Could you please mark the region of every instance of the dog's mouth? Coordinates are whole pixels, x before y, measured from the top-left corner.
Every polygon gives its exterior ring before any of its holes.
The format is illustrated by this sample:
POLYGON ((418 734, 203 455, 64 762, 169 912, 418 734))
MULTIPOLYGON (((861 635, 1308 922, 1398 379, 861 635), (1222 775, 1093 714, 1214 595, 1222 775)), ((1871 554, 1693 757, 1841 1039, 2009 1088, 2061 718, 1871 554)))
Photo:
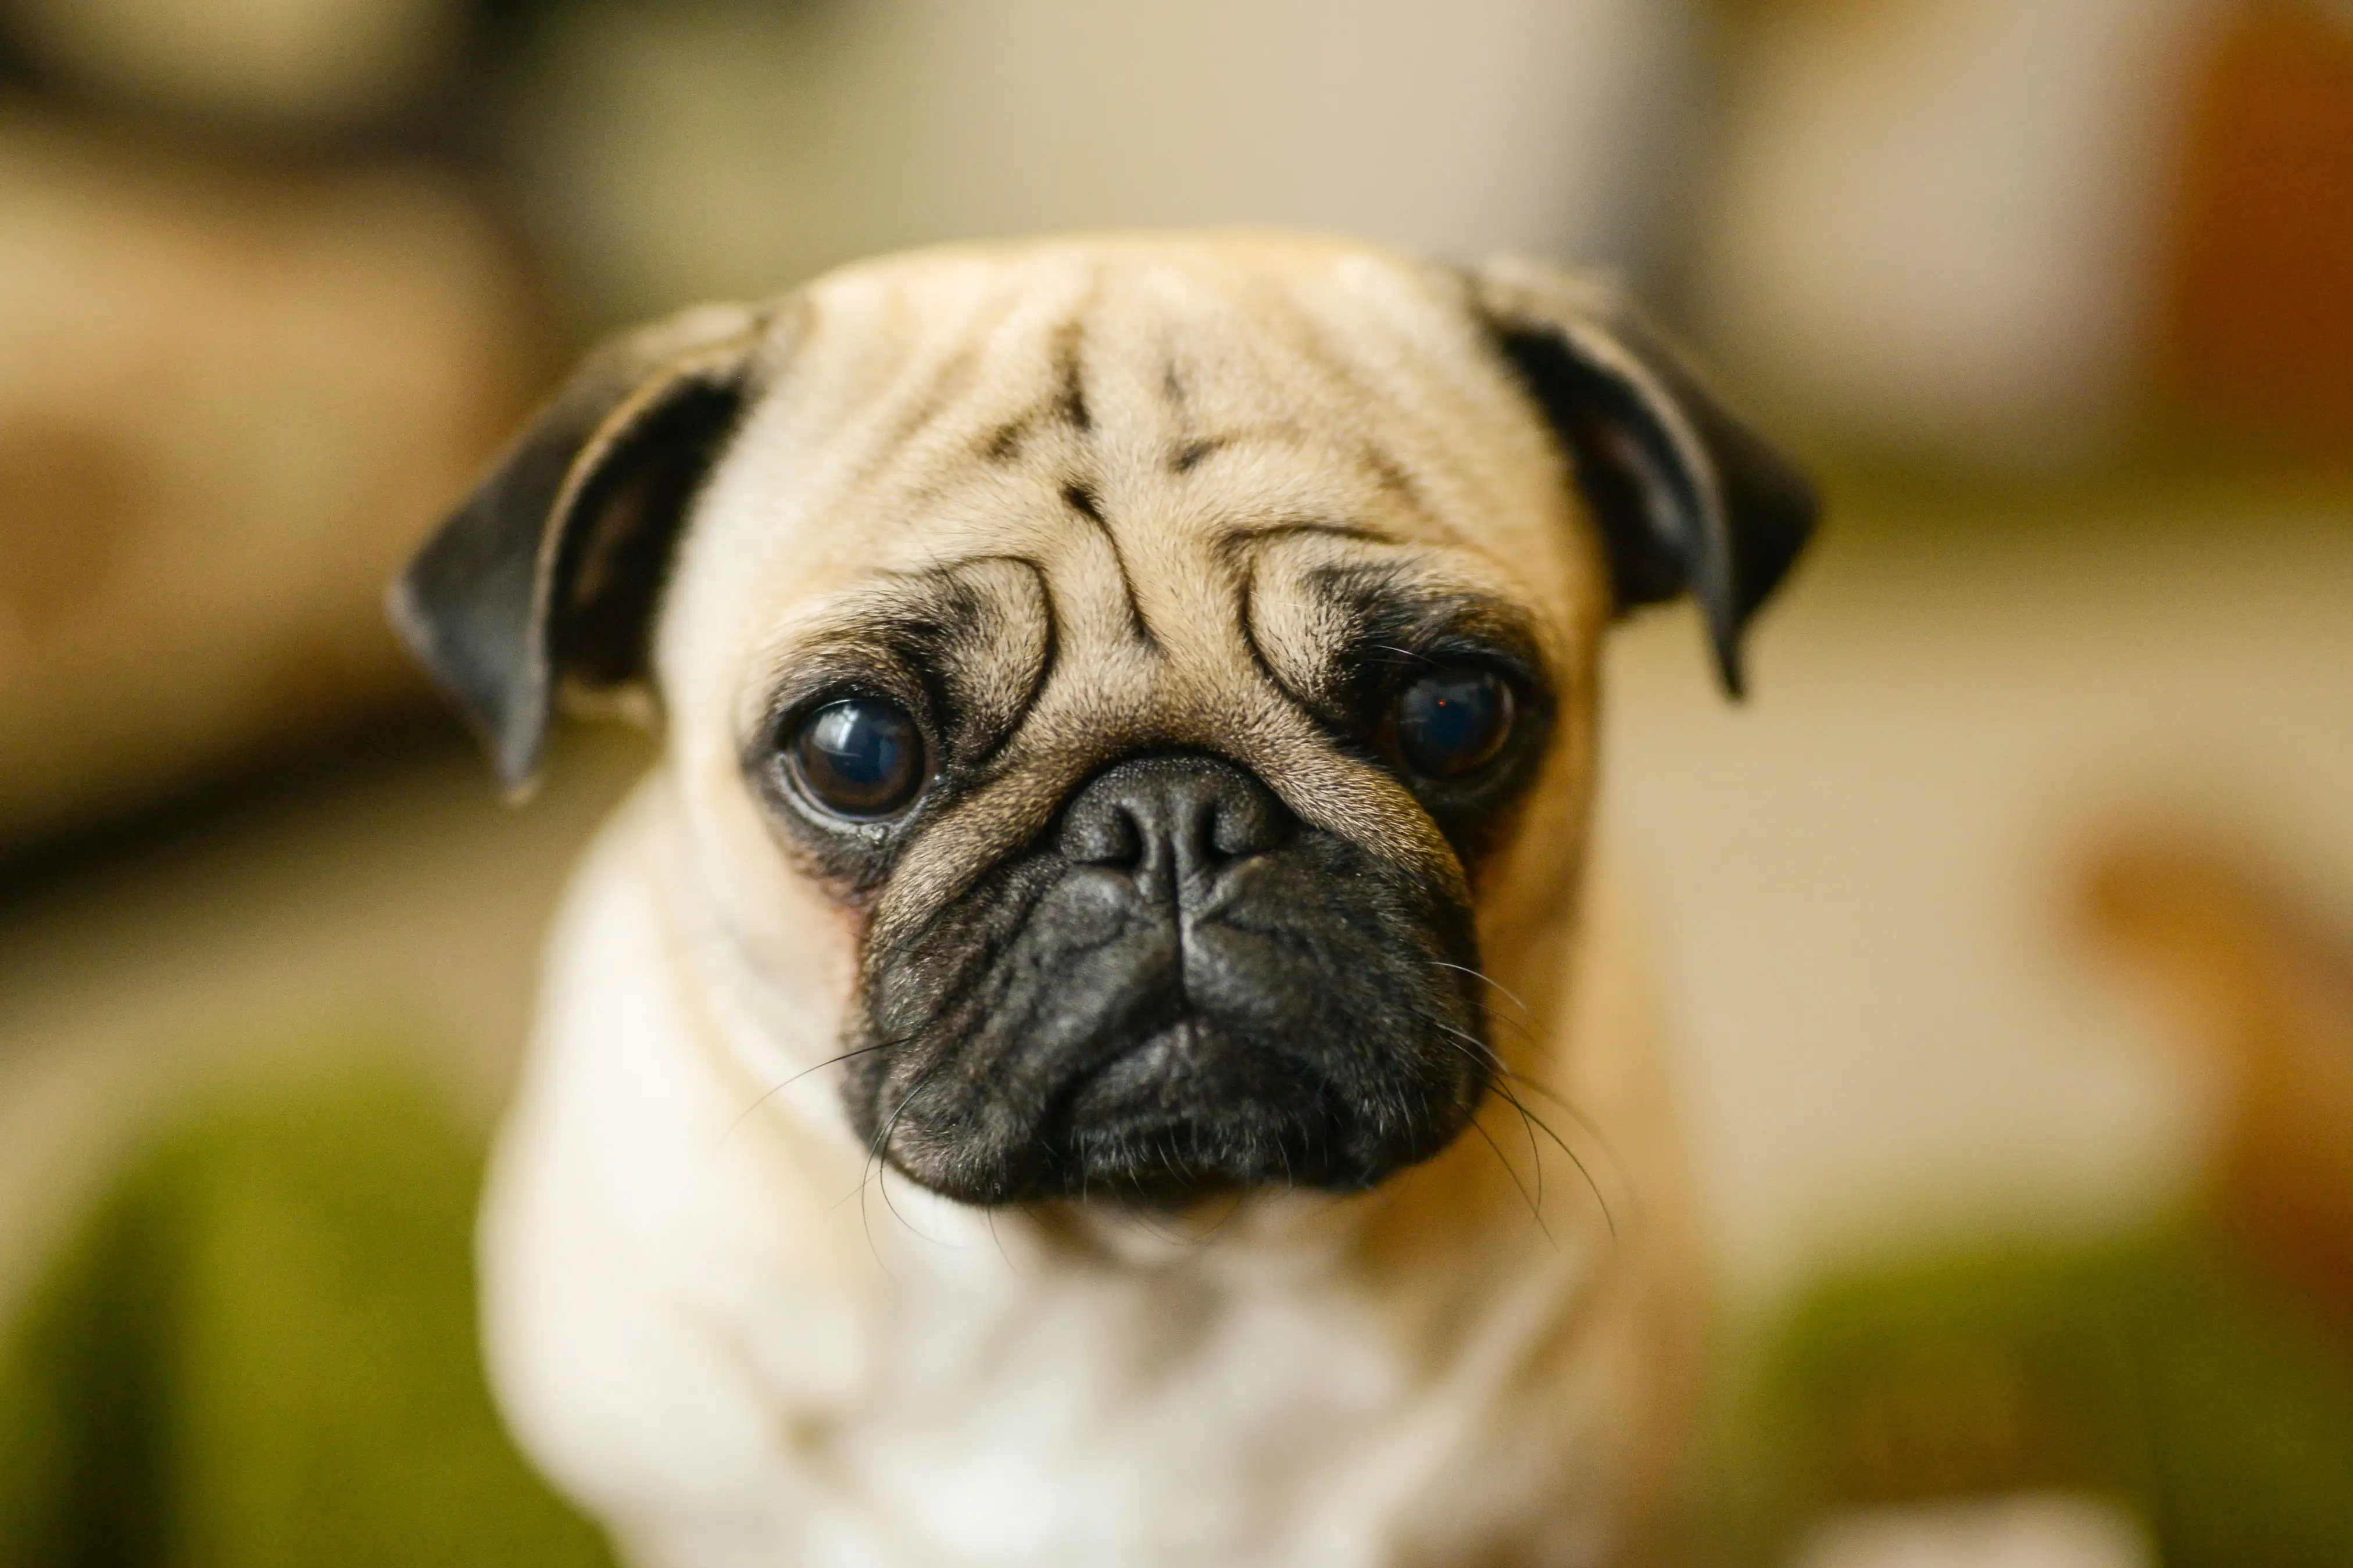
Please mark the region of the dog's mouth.
POLYGON ((1064 1114, 1046 1129, 1041 1142, 1045 1162, 1082 1184, 1104 1181, 1115 1194, 1151 1201, 1181 1202, 1259 1181, 1271 1170, 1317 1172, 1328 1150, 1343 1142, 1344 1114, 1326 1104, 1310 1070, 1262 1057, 1212 1023, 1190 1018, 1166 1028, 1094 1072, 1076 1087, 1064 1114))
POLYGON ((1432 1073, 1418 1062, 1383 1064, 1371 1057, 1334 1067, 1308 1051, 1285 1051, 1199 1018, 1188 1018, 1145 1037, 1077 1076, 1037 1114, 1025 1113, 1021 1097, 934 1074, 905 1086, 872 1131, 875 1149, 895 1170, 949 1197, 981 1205, 1069 1199, 1176 1209, 1220 1194, 1273 1187, 1343 1192, 1366 1189, 1444 1148, 1467 1125, 1487 1087, 1486 1074, 1472 1067, 1432 1073))
POLYGON ((1307 1057, 1287 1058, 1203 1019, 1189 1018, 1155 1032, 1078 1077, 1042 1116, 1010 1115, 1005 1097, 910 1090, 884 1125, 881 1152, 895 1168, 952 1198, 987 1205, 1069 1198, 1177 1209, 1211 1196, 1271 1186, 1344 1191, 1372 1187, 1396 1170, 1435 1153, 1461 1129, 1484 1083, 1430 1084, 1420 1094, 1393 1088, 1384 1107, 1356 1103, 1307 1057))
POLYGON ((876 1153, 905 1175, 954 1199, 987 1205, 1070 1198, 1176 1207, 1215 1194, 1269 1187, 1360 1191, 1442 1150, 1469 1125, 1490 1085, 1492 1066, 1469 914, 1420 875, 1293 821, 1253 778, 1214 759, 1157 759, 1113 770, 1076 800, 1052 840, 1009 860, 922 930, 868 957, 862 1042, 847 1083, 851 1119, 876 1153), (1098 805, 1116 816, 1112 829, 1085 814, 1098 805))

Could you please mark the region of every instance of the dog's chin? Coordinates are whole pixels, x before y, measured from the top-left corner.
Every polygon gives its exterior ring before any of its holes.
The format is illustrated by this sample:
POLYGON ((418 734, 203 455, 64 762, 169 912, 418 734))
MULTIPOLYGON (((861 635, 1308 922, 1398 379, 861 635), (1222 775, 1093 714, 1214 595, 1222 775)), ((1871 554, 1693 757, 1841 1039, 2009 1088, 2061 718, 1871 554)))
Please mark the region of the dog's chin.
POLYGON ((1026 1128, 994 1106, 942 1123, 925 1117, 921 1132, 890 1139, 886 1157, 898 1172, 950 1199, 984 1207, 1073 1201, 1157 1214, 1178 1213, 1266 1191, 1360 1192, 1440 1152, 1466 1129, 1487 1086, 1476 1081, 1334 1084, 1264 1042, 1240 1038, 1213 1021, 1187 1017, 1118 1052, 1068 1089, 1050 1115, 1026 1128))

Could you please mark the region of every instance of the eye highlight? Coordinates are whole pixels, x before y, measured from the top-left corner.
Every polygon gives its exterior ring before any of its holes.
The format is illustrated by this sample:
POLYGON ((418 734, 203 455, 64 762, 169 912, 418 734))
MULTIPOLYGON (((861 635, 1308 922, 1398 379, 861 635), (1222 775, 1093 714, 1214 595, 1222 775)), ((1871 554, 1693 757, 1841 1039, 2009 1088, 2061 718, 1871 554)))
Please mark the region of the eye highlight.
POLYGON ((1509 741, 1516 713, 1511 684, 1492 670, 1465 667, 1441 669, 1415 679, 1397 695, 1391 720, 1399 758, 1416 773, 1435 780, 1459 780, 1494 761, 1509 741))
POLYGON ((785 744, 787 763, 803 794, 819 809, 844 819, 867 821, 892 816, 913 802, 925 779, 924 750, 921 733, 913 719, 899 706, 880 699, 859 697, 837 700, 811 711, 785 744))

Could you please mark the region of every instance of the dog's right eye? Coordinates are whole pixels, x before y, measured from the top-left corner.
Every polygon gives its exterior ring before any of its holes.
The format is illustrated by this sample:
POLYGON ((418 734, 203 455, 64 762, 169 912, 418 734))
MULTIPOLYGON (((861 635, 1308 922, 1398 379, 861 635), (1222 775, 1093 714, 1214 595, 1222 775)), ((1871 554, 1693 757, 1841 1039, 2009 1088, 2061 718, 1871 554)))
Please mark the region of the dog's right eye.
POLYGON ((873 698, 849 698, 818 708, 801 723, 786 748, 789 764, 807 797, 821 810, 847 819, 867 821, 892 816, 913 801, 924 779, 924 754, 921 733, 912 718, 895 704, 873 698))

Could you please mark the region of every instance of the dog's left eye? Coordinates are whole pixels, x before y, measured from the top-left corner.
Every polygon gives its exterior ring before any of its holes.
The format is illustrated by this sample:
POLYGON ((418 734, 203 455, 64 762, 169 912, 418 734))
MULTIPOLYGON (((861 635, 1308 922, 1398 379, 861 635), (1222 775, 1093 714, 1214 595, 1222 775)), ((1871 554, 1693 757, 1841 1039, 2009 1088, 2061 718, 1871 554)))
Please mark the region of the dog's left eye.
POLYGON ((893 703, 868 697, 835 700, 807 716, 788 743, 786 752, 805 793, 824 811, 854 820, 871 820, 893 815, 912 802, 924 779, 922 735, 911 717, 893 703))
POLYGON ((1492 670, 1459 667, 1424 675, 1404 688, 1396 700, 1393 721, 1398 754, 1416 773, 1435 780, 1457 780, 1487 765, 1503 752, 1511 733, 1515 712, 1511 685, 1492 670))

